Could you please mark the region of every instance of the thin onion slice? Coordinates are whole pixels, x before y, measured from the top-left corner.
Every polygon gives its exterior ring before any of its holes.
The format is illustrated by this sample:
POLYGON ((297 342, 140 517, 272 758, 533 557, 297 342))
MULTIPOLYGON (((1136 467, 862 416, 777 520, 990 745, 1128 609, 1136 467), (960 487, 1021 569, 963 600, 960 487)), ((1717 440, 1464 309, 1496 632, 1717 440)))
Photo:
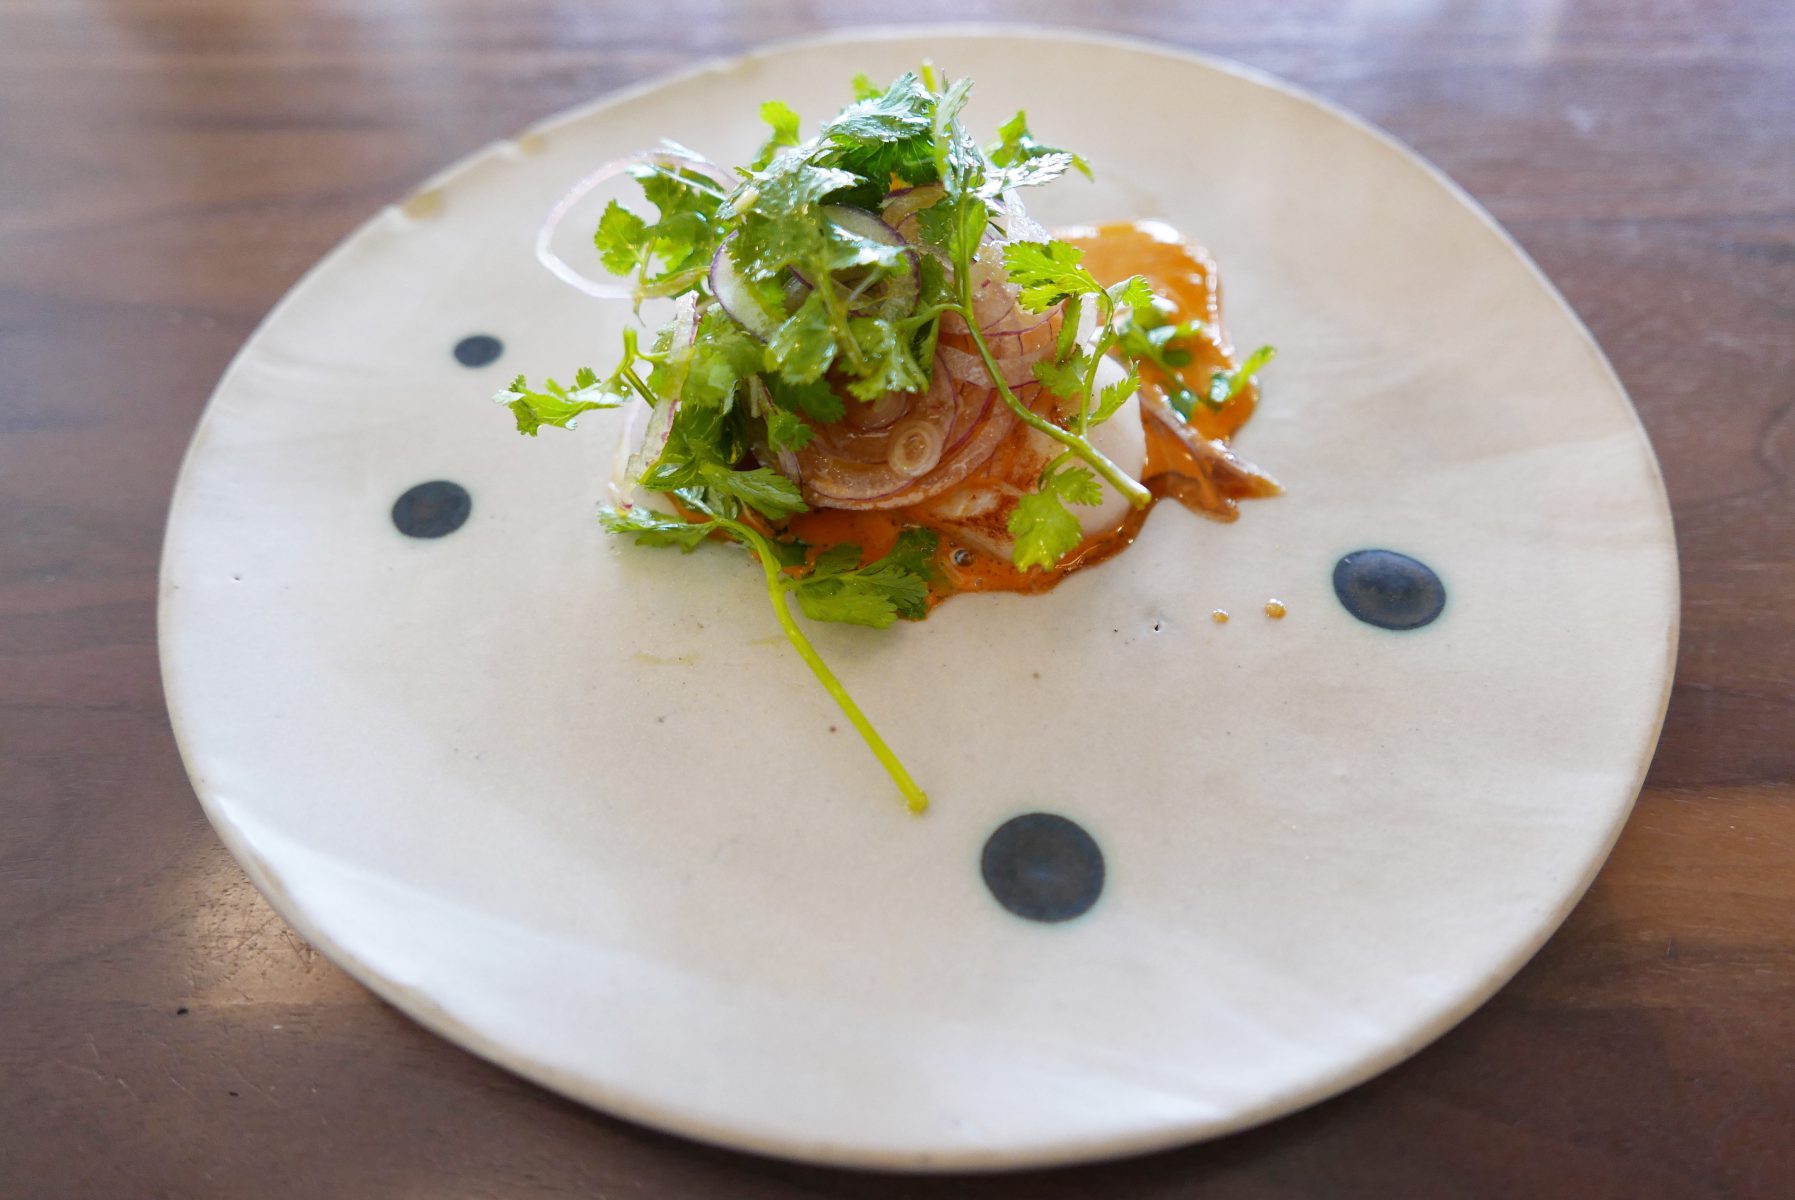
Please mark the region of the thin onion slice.
POLYGON ((724 310, 751 334, 763 341, 770 340, 784 319, 784 314, 775 312, 764 305, 736 266, 730 253, 730 244, 737 235, 731 234, 718 248, 713 257, 709 272, 711 289, 724 310))
POLYGON ((552 247, 553 236, 574 206, 602 184, 645 163, 676 171, 687 171, 715 181, 726 192, 734 188, 737 181, 723 168, 693 154, 670 150, 655 150, 619 158, 603 165, 576 183, 550 210, 537 232, 534 250, 538 261, 559 279, 587 295, 602 299, 636 299, 635 288, 614 279, 597 280, 583 273, 556 254, 552 247))

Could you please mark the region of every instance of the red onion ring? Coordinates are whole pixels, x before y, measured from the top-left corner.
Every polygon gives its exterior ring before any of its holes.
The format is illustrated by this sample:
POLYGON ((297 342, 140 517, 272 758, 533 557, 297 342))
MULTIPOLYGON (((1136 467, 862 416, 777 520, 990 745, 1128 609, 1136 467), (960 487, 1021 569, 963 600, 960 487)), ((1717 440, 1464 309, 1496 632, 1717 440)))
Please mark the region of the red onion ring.
POLYGON ((587 295, 602 299, 636 299, 634 289, 626 284, 610 280, 596 280, 579 271, 554 252, 551 245, 553 236, 572 208, 597 187, 638 165, 648 163, 675 171, 688 171, 716 181, 727 193, 739 182, 724 168, 694 155, 670 150, 658 150, 638 153, 606 163, 576 183, 550 210, 537 232, 534 250, 538 261, 559 279, 587 295))

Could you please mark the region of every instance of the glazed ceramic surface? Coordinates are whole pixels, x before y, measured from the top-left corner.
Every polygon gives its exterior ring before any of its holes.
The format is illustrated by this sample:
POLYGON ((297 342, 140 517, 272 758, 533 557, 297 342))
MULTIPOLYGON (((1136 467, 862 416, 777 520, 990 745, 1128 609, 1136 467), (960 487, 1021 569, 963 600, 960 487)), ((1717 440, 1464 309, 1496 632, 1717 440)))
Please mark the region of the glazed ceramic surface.
POLYGON ((280 913, 359 979, 435 1031, 557 1090, 623 1116, 731 1145, 813 1160, 898 1167, 999 1167, 1115 1154, 1221 1134, 1326 1097, 1409 1055, 1490 995, 1540 945, 1587 885, 1628 813, 1659 726, 1676 638, 1675 552, 1656 465, 1627 399, 1583 328, 1515 246, 1451 184, 1381 134, 1284 86, 1224 64, 1072 35, 965 31, 857 37, 778 48, 600 102, 476 155, 378 216, 320 265, 273 313, 222 381, 193 443, 173 507, 163 572, 161 626, 167 693, 194 786, 221 834, 280 913), (778 632, 755 566, 715 545, 687 557, 611 540, 597 525, 618 430, 606 416, 525 440, 487 398, 510 378, 608 364, 628 309, 579 296, 537 265, 531 245, 544 210, 594 165, 669 137, 728 163, 753 153, 759 101, 781 97, 812 123, 838 108, 856 71, 887 78, 927 57, 978 82, 968 117, 986 131, 1023 106, 1044 138, 1085 150, 1098 172, 1029 198, 1046 223, 1162 217, 1208 245, 1221 264, 1236 340, 1278 344, 1264 405, 1237 445, 1289 488, 1226 526, 1162 505, 1132 550, 1040 597, 965 597, 890 631, 812 626, 818 646, 933 797, 915 818, 778 632), (1060 83, 1074 71, 1133 85, 1100 97, 1060 83))

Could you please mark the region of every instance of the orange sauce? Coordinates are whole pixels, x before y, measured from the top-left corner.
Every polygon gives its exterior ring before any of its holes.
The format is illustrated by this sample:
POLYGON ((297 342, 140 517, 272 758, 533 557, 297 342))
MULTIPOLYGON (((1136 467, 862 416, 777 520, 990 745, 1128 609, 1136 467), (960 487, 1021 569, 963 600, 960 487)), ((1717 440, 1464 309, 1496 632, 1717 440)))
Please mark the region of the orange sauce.
MULTIPOLYGON (((1170 319, 1175 322, 1200 321, 1207 335, 1188 344, 1193 360, 1179 371, 1183 384, 1199 394, 1206 392, 1214 372, 1235 367, 1234 349, 1222 323, 1221 283, 1217 266, 1206 251, 1183 240, 1174 228, 1160 221, 1139 221, 1063 230, 1056 236, 1084 251, 1083 265, 1106 287, 1138 274, 1144 276, 1157 295, 1171 301, 1170 319)), ((1229 439, 1250 419, 1258 400, 1257 386, 1250 382, 1218 411, 1198 405, 1189 422, 1205 438, 1229 439)), ((1144 382, 1164 384, 1156 368, 1149 366, 1143 369, 1144 382)))
MULTIPOLYGON (((783 529, 820 551, 845 542, 860 546, 864 563, 885 555, 905 528, 927 526, 942 535, 930 607, 953 594, 970 591, 1044 592, 1075 571, 1106 560, 1133 543, 1152 504, 1132 511, 1113 529, 1089 538, 1052 570, 1019 571, 1009 560, 957 539, 958 531, 919 507, 861 511, 816 508, 791 518, 783 529)), ((1228 522, 1238 517, 1238 500, 1278 494, 1276 482, 1234 456, 1224 443, 1249 419, 1258 401, 1257 385, 1250 383, 1218 410, 1198 405, 1187 425, 1164 402, 1164 377, 1143 367, 1141 414, 1146 440, 1146 462, 1141 478, 1155 499, 1171 498, 1204 515, 1228 522)), ((1071 229, 1057 235, 1084 251, 1083 264, 1106 286, 1139 273, 1169 305, 1167 315, 1172 322, 1201 321, 1206 336, 1191 340, 1192 362, 1178 371, 1185 385, 1201 395, 1216 371, 1234 368, 1233 348, 1222 327, 1220 278, 1213 260, 1162 222, 1144 221, 1071 229)), ((1030 470, 1021 457, 1031 454, 1027 428, 1019 422, 1015 431, 961 487, 1016 482, 1030 470)), ((988 533, 1003 537, 1008 508, 990 515, 988 533)))

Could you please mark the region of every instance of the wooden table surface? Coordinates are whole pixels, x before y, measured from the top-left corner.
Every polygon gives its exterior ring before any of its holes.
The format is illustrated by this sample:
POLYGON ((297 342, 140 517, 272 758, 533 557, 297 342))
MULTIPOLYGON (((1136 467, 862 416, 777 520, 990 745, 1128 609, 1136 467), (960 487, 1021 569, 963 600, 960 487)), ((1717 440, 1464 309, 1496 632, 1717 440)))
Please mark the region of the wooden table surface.
POLYGON ((678 0, 632 5, 543 0, 0 0, 0 1196, 11 1197, 1167 1197, 1766 1197, 1795 1195, 1795 269, 1795 6, 1781 0, 1591 2, 1430 0, 996 5, 983 0, 905 6, 678 0), (204 821, 175 755, 158 680, 153 603, 162 518, 184 444, 211 387, 239 343, 306 267, 366 217, 442 165, 557 109, 700 59, 819 28, 896 19, 1033 16, 1222 53, 1297 81, 1388 128, 1453 174, 1513 231, 1589 323, 1629 387, 1660 454, 1678 525, 1685 599, 1681 659, 1663 740, 1635 815, 1589 895, 1537 959, 1483 1009, 1413 1060, 1347 1095, 1243 1136, 1132 1161, 1030 1175, 945 1181, 815 1170, 704 1148, 582 1110, 439 1041, 352 983, 289 930, 245 880, 204 821))

